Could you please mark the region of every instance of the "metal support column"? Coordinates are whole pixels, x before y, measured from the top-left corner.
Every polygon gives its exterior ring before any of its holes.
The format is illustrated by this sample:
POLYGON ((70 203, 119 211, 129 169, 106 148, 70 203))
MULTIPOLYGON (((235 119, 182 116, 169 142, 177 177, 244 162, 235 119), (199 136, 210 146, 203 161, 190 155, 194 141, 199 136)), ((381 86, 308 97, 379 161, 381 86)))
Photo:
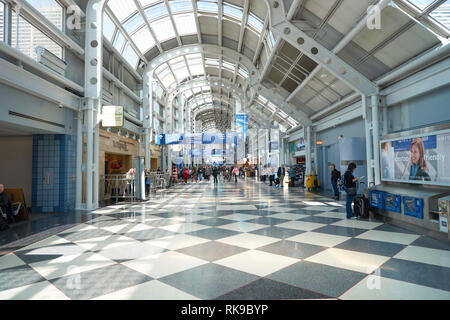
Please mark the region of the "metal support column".
POLYGON ((304 133, 305 139, 306 159, 306 175, 308 175, 310 174, 312 169, 311 156, 311 126, 307 126, 304 130, 305 130, 305 135, 304 133))
POLYGON ((153 92, 152 87, 151 76, 148 72, 144 75, 143 88, 143 110, 144 120, 143 124, 144 134, 145 161, 145 167, 149 170, 151 170, 151 140, 153 120, 153 99, 152 94, 153 92))
POLYGON ((372 153, 373 142, 371 134, 371 118, 369 110, 367 104, 367 97, 363 94, 361 98, 362 99, 363 117, 364 115, 365 125, 366 147, 367 170, 367 175, 369 187, 374 181, 373 160, 373 151, 372 153))
POLYGON ((312 143, 313 143, 314 147, 314 170, 316 175, 318 175, 319 171, 319 160, 317 142, 317 132, 314 132, 314 139, 312 143))
POLYGON ((78 112, 77 117, 77 129, 76 162, 76 185, 75 208, 77 210, 82 210, 82 201, 83 179, 82 171, 83 155, 83 124, 82 120, 83 114, 82 112, 78 112))
POLYGON ((98 179, 99 159, 98 155, 99 143, 99 124, 101 108, 102 91, 103 43, 102 23, 103 17, 103 9, 105 4, 105 0, 90 0, 87 6, 86 13, 85 52, 85 77, 84 81, 86 104, 84 107, 86 114, 87 150, 86 155, 86 210, 95 210, 98 206, 99 183, 98 179))
POLYGON ((374 158, 375 184, 378 185, 381 183, 380 168, 380 163, 379 140, 379 96, 374 94, 371 98, 372 102, 372 116, 373 138, 373 144, 374 158))

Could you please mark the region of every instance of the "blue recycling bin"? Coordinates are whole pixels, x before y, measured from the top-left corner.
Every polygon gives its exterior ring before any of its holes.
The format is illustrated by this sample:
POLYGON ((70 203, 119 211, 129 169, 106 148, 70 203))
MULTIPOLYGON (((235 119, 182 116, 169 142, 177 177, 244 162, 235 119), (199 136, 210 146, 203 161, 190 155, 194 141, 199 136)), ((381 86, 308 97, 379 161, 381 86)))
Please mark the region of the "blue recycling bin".
POLYGON ((376 190, 370 190, 369 194, 370 204, 371 207, 380 209, 384 209, 384 201, 383 196, 384 192, 376 190))
POLYGON ((423 211, 424 207, 424 200, 419 198, 409 197, 404 196, 403 199, 404 214, 410 216, 420 219, 424 219, 424 215, 423 211))
POLYGON ((385 193, 384 196, 384 202, 386 210, 394 212, 399 213, 401 214, 402 210, 401 209, 401 196, 396 194, 385 193))

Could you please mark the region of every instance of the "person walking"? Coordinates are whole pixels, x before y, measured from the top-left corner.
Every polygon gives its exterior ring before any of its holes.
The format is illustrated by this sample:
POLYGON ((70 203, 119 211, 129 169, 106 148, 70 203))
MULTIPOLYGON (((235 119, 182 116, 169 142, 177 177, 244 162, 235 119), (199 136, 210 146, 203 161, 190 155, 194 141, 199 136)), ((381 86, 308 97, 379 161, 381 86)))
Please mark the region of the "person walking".
POLYGON ((331 172, 331 181, 334 193, 334 199, 338 201, 339 201, 339 193, 338 184, 337 186, 338 181, 341 176, 341 172, 337 170, 335 164, 333 164, 330 166, 331 172))
POLYGON ((288 186, 292 187, 295 187, 296 171, 294 166, 291 166, 289 170, 289 175, 290 185, 288 186))
POLYGON ((218 176, 219 172, 217 167, 214 167, 212 172, 214 179, 214 184, 218 183, 218 176))
POLYGON ((285 169, 284 165, 280 166, 277 173, 280 180, 280 184, 282 188, 284 185, 284 179, 286 170, 285 169))
POLYGON ((344 175, 344 184, 345 190, 347 194, 346 205, 347 219, 351 219, 354 215, 352 209, 352 204, 355 196, 357 192, 356 182, 360 180, 360 178, 359 177, 355 178, 353 174, 356 168, 356 164, 354 163, 350 163, 347 170, 344 175))
POLYGON ((235 183, 237 183, 237 178, 239 174, 239 168, 238 170, 237 166, 235 166, 232 172, 233 176, 234 174, 235 179, 235 183))
POLYGON ((198 181, 198 172, 196 167, 194 167, 192 171, 192 178, 193 182, 197 183, 198 181))
POLYGON ((268 169, 269 181, 270 182, 269 186, 272 186, 273 185, 274 177, 275 172, 273 167, 271 166, 270 165, 268 169))

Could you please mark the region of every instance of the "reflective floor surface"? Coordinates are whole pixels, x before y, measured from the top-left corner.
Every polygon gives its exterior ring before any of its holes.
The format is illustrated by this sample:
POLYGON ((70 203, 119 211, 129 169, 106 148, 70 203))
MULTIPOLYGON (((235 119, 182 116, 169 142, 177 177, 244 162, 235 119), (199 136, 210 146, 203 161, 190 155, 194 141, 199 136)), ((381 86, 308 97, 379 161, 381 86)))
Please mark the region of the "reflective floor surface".
POLYGON ((306 192, 302 189, 277 190, 261 183, 240 180, 237 184, 229 182, 215 186, 210 182, 177 186, 159 197, 145 203, 112 205, 95 211, 87 215, 75 214, 65 218, 67 223, 46 223, 44 230, 34 227, 40 236, 17 240, 2 238, 1 248, 15 250, 0 257, 0 299, 226 299, 230 300, 277 299, 450 299, 450 244, 443 242, 376 220, 346 220, 344 203, 306 192))

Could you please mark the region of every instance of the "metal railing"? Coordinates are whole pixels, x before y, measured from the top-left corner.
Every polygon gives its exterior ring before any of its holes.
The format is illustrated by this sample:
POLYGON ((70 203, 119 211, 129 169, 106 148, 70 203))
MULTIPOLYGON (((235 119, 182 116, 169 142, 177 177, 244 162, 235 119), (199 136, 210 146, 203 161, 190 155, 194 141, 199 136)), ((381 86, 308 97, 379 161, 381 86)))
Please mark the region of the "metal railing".
POLYGON ((101 177, 101 192, 102 200, 113 200, 117 202, 120 200, 124 200, 135 201, 136 197, 135 190, 135 178, 130 179, 124 174, 118 175, 105 175, 101 177))
MULTIPOLYGON (((101 190, 100 191, 101 201, 110 200, 117 202, 120 200, 136 201, 136 184, 135 179, 129 179, 126 174, 111 175, 104 175, 100 177, 101 181, 100 186, 101 190)), ((145 178, 150 177, 150 193, 155 192, 159 189, 166 189, 170 187, 172 183, 170 173, 151 173, 145 178)))

